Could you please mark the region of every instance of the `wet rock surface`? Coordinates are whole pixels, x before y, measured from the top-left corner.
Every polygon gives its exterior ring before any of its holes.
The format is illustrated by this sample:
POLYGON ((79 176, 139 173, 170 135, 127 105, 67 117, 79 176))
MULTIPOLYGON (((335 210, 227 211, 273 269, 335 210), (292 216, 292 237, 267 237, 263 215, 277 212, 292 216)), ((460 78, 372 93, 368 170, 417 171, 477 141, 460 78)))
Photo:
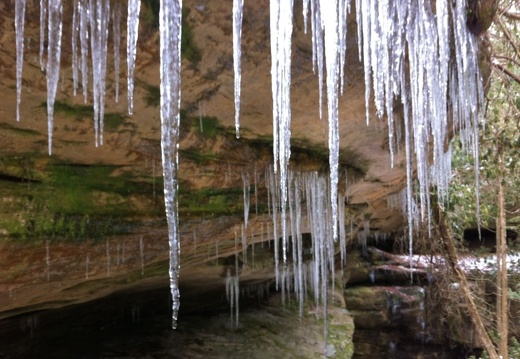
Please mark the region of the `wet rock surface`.
MULTIPOLYGON (((299 317, 297 307, 290 303, 282 306, 278 293, 266 298, 243 301, 238 326, 230 316, 223 291, 206 293, 205 300, 212 303, 203 312, 190 305, 189 297, 181 308, 181 318, 175 331, 170 328, 168 289, 160 288, 150 288, 145 291, 128 291, 114 294, 102 299, 58 309, 28 313, 1 321, 2 346, 0 357, 5 358, 207 358, 320 358, 326 350, 330 358, 350 358, 353 353, 352 333, 354 329, 351 316, 345 309, 336 307, 329 310, 329 339, 326 345, 323 336, 323 321, 315 317, 319 309, 307 307, 303 317, 299 317)), ((200 302, 202 298, 193 298, 200 302)))

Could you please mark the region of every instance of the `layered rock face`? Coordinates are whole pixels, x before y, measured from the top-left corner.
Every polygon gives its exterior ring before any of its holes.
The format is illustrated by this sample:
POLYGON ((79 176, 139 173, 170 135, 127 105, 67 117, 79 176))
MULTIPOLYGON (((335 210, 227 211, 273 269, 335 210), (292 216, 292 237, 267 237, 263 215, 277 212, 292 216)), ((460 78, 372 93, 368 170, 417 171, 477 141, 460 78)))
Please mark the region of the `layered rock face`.
MULTIPOLYGON (((162 197, 159 103, 159 47, 153 2, 143 2, 141 28, 138 45, 134 115, 128 116, 124 75, 122 70, 120 102, 114 102, 115 77, 111 54, 109 58, 105 144, 95 148, 91 104, 84 105, 82 95, 73 96, 70 51, 71 3, 65 5, 62 69, 55 111, 53 156, 47 156, 46 92, 45 77, 38 64, 39 10, 37 3, 28 3, 21 122, 15 122, 16 96, 14 66, 16 56, 13 27, 14 3, 0 3, 0 137, 0 188, 0 235, 7 239, 0 246, 0 319, 89 301, 122 291, 151 291, 167 286, 167 236, 162 197)), ((234 138, 234 119, 231 3, 224 1, 184 1, 185 43, 182 77, 182 106, 179 182, 181 257, 181 310, 190 313, 228 311, 225 295, 225 277, 239 256, 241 288, 255 292, 250 297, 259 298, 258 288, 273 289, 274 273, 272 220, 267 193, 266 170, 272 163, 272 108, 268 0, 245 2, 242 36, 242 67, 241 138, 234 138), (249 187, 250 204, 246 246, 236 246, 236 238, 244 230, 244 188, 249 187)), ((397 238, 403 227, 403 215, 388 197, 398 193, 406 186, 406 173, 403 153, 397 153, 391 168, 386 120, 378 119, 372 107, 370 125, 366 125, 363 68, 358 56, 355 18, 349 18, 345 92, 339 99, 340 133, 340 192, 345 195, 349 248, 397 238)), ((311 38, 303 32, 304 24, 298 2, 293 39, 292 78, 292 154, 290 166, 293 171, 328 173, 327 122, 319 119, 318 80, 313 72, 311 38)), ((361 356, 370 330, 385 324, 389 330, 403 325, 421 341, 428 339, 421 317, 424 292, 417 286, 406 288, 346 289, 346 306, 354 315, 361 356)), ((353 354, 349 337, 353 331, 348 312, 337 310, 330 324, 328 354, 343 358, 353 354)), ((366 281, 368 263, 358 267, 351 265, 347 271, 350 284, 366 281)), ((400 339, 389 336, 381 340, 381 352, 392 356, 400 339)), ((304 347, 301 357, 320 354, 322 342, 317 341, 304 347)), ((33 318, 23 324, 24 335, 31 337, 38 330, 33 318)), ((249 319, 269 331, 273 324, 252 313, 249 319)), ((137 319, 137 313, 129 303, 121 321, 137 319)), ((300 338, 296 336, 290 350, 297 353, 300 338)), ((187 345, 186 351, 193 354, 198 343, 187 345)), ((276 312, 275 321, 284 320, 284 313, 276 312)), ((221 317, 211 325, 222 325, 221 317)), ((252 328, 251 336, 261 335, 252 328)))
MULTIPOLYGON (((64 4, 62 71, 57 99, 52 158, 46 155, 46 93, 45 78, 39 67, 39 5, 30 3, 27 7, 21 121, 15 122, 16 97, 14 69, 15 45, 13 28, 14 4, 2 4, 2 52, 0 59, 2 106, 2 161, 0 170, 7 185, 2 195, 4 218, 2 236, 23 238, 50 238, 51 255, 47 257, 45 244, 40 247, 41 261, 32 260, 27 267, 44 268, 73 250, 53 251, 52 238, 98 238, 104 235, 126 233, 135 248, 139 237, 144 236, 146 243, 165 240, 159 227, 163 226, 160 171, 158 88, 158 37, 154 19, 154 10, 150 3, 143 3, 138 53, 134 115, 128 117, 123 69, 119 104, 114 101, 115 74, 111 54, 108 61, 105 145, 94 147, 92 113, 80 94, 73 96, 70 51, 71 4, 64 4), (79 199, 78 191, 87 197, 79 199)), ((256 242, 272 240, 268 237, 267 198, 264 172, 272 162, 270 139, 272 128, 268 14, 268 1, 245 4, 243 32, 241 138, 233 137, 234 117, 232 58, 231 9, 228 3, 185 1, 184 6, 185 29, 189 34, 185 51, 192 53, 183 60, 182 107, 185 111, 181 127, 180 189, 181 233, 184 277, 190 268, 229 254, 233 249, 234 232, 239 232, 243 220, 241 194, 243 174, 249 175, 251 188, 257 182, 251 201, 252 224, 250 228, 256 242)), ((402 224, 400 211, 388 208, 386 196, 403 189, 405 174, 402 158, 398 156, 394 168, 390 168, 385 121, 374 118, 370 126, 366 125, 362 67, 358 60, 355 21, 351 20, 349 30, 345 93, 340 99, 340 128, 341 148, 340 191, 347 195, 351 239, 358 238, 358 230, 364 235, 396 233, 402 224)), ((304 32, 301 11, 296 11, 293 45, 292 136, 294 140, 291 168, 296 171, 327 171, 327 123, 319 118, 317 77, 312 73, 311 40, 304 32)), ((92 249, 91 263, 104 251, 109 263, 115 261, 123 246, 110 241, 97 255, 92 249)), ((31 277, 38 269, 23 270, 10 275, 17 284, 6 282, 8 288, 37 280, 31 277)), ((62 273, 53 273, 51 277, 64 278, 72 275, 64 268, 62 273)), ((159 250, 150 261, 165 257, 159 250)), ((9 263, 2 270, 12 271, 15 263, 9 263)), ((8 245, 3 249, 7 257, 13 247, 8 245)), ((82 261, 87 262, 88 249, 82 261)))

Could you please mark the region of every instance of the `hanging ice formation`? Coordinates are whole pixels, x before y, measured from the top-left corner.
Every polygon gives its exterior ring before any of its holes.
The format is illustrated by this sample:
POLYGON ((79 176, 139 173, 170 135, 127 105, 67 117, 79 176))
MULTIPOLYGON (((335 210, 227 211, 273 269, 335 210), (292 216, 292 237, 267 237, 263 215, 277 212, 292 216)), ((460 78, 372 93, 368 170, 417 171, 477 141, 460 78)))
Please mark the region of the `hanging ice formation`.
POLYGON ((62 5, 61 0, 48 0, 48 10, 47 8, 48 22, 47 73, 47 105, 48 127, 48 151, 50 156, 52 152, 52 139, 53 123, 54 105, 59 77, 61 53, 62 18, 62 5))
MULTIPOLYGON (((450 172, 450 161, 444 150, 448 131, 448 114, 453 114, 453 129, 460 133, 466 147, 478 157, 478 125, 483 94, 477 59, 477 40, 466 28, 466 0, 411 1, 407 0, 355 0, 359 53, 364 62, 367 120, 370 116, 369 101, 373 94, 377 116, 387 116, 392 163, 400 141, 399 128, 393 118, 395 100, 400 99, 404 115, 404 136, 407 171, 406 205, 409 223, 416 222, 414 212, 424 221, 429 215, 429 188, 435 185, 441 198, 445 193, 450 172), (412 174, 416 171, 419 192, 416 208, 412 196, 412 174)), ((310 17, 313 53, 312 60, 318 79, 321 118, 321 95, 325 72, 326 76, 330 174, 325 197, 323 187, 308 189, 309 194, 318 192, 329 200, 330 213, 313 216, 313 232, 315 226, 332 238, 343 237, 340 226, 344 226, 337 214, 343 210, 337 195, 337 174, 339 141, 338 126, 338 95, 342 92, 346 49, 346 18, 350 3, 346 0, 303 0, 305 24, 310 17), (326 225, 315 222, 328 221, 326 225)), ((278 238, 281 228, 283 271, 288 272, 288 249, 298 245, 289 243, 286 213, 296 209, 286 208, 290 189, 287 169, 290 156, 291 113, 290 100, 291 66, 291 38, 293 26, 293 1, 270 0, 273 115, 274 175, 269 179, 270 203, 274 226, 277 283, 281 281, 278 260, 278 238)), ((180 96, 180 68, 181 0, 162 0, 160 14, 161 62, 161 112, 164 186, 171 255, 170 268, 174 328, 179 306, 177 279, 179 270, 179 252, 176 173, 177 169, 180 96)), ((107 36, 110 13, 110 0, 74 0, 72 42, 74 90, 78 86, 80 66, 82 90, 86 101, 87 95, 89 42, 92 50, 94 102, 97 121, 103 118, 106 68, 107 36)), ((47 103, 49 155, 52 149, 53 109, 59 77, 62 27, 62 0, 40 0, 40 65, 47 75, 47 103)), ((140 0, 129 0, 127 23, 128 111, 133 112, 133 81, 139 20, 140 0)), ((240 37, 243 0, 236 0, 233 7, 234 14, 235 94, 237 120, 240 101, 240 37)), ((21 69, 23 62, 23 18, 24 0, 17 0, 15 21, 17 48, 17 98, 21 92, 21 69)), ((331 250, 333 245, 325 241, 324 248, 315 247, 314 284, 325 279, 321 259, 327 257, 321 252, 331 250)), ((113 28, 114 34, 119 33, 115 19, 119 16, 116 3, 113 28)), ((287 282, 288 275, 283 274, 283 283, 287 282)), ((117 58, 117 44, 115 40, 114 49, 117 58)))
POLYGON ((233 48, 234 70, 234 82, 235 118, 236 137, 240 138, 239 126, 240 128, 240 105, 241 83, 241 38, 242 28, 243 6, 243 0, 233 0, 233 48))
POLYGON ((285 260, 284 265, 280 267, 279 260, 277 232, 279 223, 283 217, 277 210, 281 205, 281 198, 277 195, 281 193, 281 183, 278 178, 279 174, 271 168, 266 173, 266 180, 269 184, 271 200, 275 248, 275 265, 277 284, 282 293, 282 301, 289 293, 294 292, 300 308, 300 314, 303 314, 303 307, 307 292, 313 293, 315 303, 323 309, 323 316, 325 323, 325 330, 327 330, 327 305, 329 278, 332 277, 331 284, 334 282, 336 246, 333 237, 332 207, 330 203, 330 182, 326 177, 320 176, 315 172, 303 173, 288 172, 287 183, 289 221, 288 225, 289 231, 286 246, 288 256, 285 260), (311 230, 311 238, 310 259, 304 260, 303 228, 311 230), (302 219, 305 213, 307 218, 307 223, 303 223, 302 219), (303 203, 306 207, 302 208, 303 203))
POLYGON ((113 25, 112 29, 113 39, 114 63, 114 67, 115 93, 115 102, 117 103, 119 100, 119 88, 120 66, 120 54, 121 32, 121 8, 122 6, 120 1, 116 0, 114 4, 112 16, 113 25))
MULTIPOLYGON (((286 255, 287 251, 286 244, 287 240, 286 225, 287 179, 287 173, 290 154, 290 129, 291 119, 290 96, 291 72, 291 44, 293 9, 293 1, 271 1, 270 6, 271 14, 270 18, 271 56, 272 95, 273 103, 273 131, 274 171, 279 173, 280 193, 279 191, 282 234, 282 246, 283 264, 286 265, 287 260, 286 255)), ((275 239, 277 234, 277 229, 275 225, 275 239)), ((275 252, 277 249, 276 238, 275 240, 275 252)), ((277 274, 277 284, 279 279, 277 274)))
POLYGON ((404 113, 405 147, 407 166, 407 215, 409 224, 409 236, 411 240, 414 221, 412 190, 412 171, 416 168, 419 195, 418 208, 421 220, 429 222, 430 205, 429 192, 431 186, 435 186, 440 198, 445 196, 451 172, 451 160, 445 153, 445 142, 448 136, 448 111, 453 110, 453 129, 461 133, 469 149, 478 152, 478 139, 477 132, 483 98, 483 93, 477 54, 477 39, 466 29, 466 2, 462 0, 451 1, 445 0, 436 1, 434 10, 429 1, 411 2, 406 0, 390 1, 357 1, 358 32, 360 36, 359 50, 363 55, 366 82, 367 120, 370 91, 373 83, 374 99, 378 116, 387 115, 392 162, 394 152, 398 147, 393 111, 394 99, 400 98, 404 113), (455 55, 450 61, 450 52, 453 47, 455 55), (433 153, 433 161, 428 160, 433 153))
POLYGON ((180 265, 180 245, 178 229, 177 178, 180 113, 181 86, 181 44, 182 12, 182 0, 161 0, 159 24, 160 30, 160 44, 161 64, 160 68, 161 84, 161 140, 164 184, 164 195, 165 209, 168 225, 168 232, 170 251, 170 286, 172 298, 172 327, 176 329, 178 312, 180 304, 180 296, 178 284, 180 265))
POLYGON ((246 230, 247 228, 250 209, 250 185, 249 176, 247 173, 243 173, 245 174, 242 174, 243 185, 243 189, 244 211, 244 223, 246 230))
POLYGON ((89 0, 90 18, 90 29, 91 49, 93 73, 93 93, 94 121, 95 143, 96 147, 103 144, 103 124, 106 88, 105 83, 106 78, 107 56, 108 27, 110 16, 110 0, 89 0))
MULTIPOLYGON (((128 104, 128 112, 131 116, 133 113, 133 104, 134 82, 134 78, 136 54, 136 50, 139 25, 139 17, 141 1, 139 0, 128 0, 127 34, 127 65, 128 69, 127 74, 128 104)), ((161 6, 165 3, 170 3, 172 0, 161 0, 161 6)), ((181 5, 182 7, 182 0, 181 5)))
POLYGON ((23 61, 24 49, 24 34, 25 12, 26 3, 25 0, 16 0, 15 7, 15 20, 16 42, 16 46, 17 58, 16 63, 17 99, 16 116, 16 120, 19 121, 20 119, 20 104, 21 100, 22 80, 23 61))

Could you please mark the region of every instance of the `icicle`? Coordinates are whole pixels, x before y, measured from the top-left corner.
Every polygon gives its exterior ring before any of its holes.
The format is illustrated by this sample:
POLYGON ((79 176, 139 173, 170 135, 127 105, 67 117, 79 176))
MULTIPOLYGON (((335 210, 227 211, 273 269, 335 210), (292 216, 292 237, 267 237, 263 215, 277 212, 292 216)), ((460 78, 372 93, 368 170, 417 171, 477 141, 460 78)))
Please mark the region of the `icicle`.
POLYGON ((46 273, 47 281, 50 281, 50 263, 51 265, 50 258, 50 249, 49 242, 50 241, 46 240, 46 254, 45 258, 46 268, 46 273))
POLYGON ((240 107, 241 85, 241 40, 242 28, 243 6, 243 0, 233 0, 233 48, 234 70, 234 83, 235 105, 235 119, 236 137, 240 138, 240 107))
POLYGON ((248 246, 247 241, 247 232, 245 227, 243 226, 245 225, 241 225, 241 234, 242 252, 243 260, 244 264, 247 264, 247 250, 248 246))
POLYGON ((20 105, 21 101, 22 81, 23 64, 24 52, 24 32, 25 14, 26 0, 16 0, 15 7, 15 19, 16 41, 16 70, 17 92, 16 119, 18 122, 20 119, 20 105))
POLYGON ((109 244, 108 240, 106 240, 106 259, 107 277, 110 277, 110 269, 111 259, 110 255, 109 244))
MULTIPOLYGON (((136 55, 136 49, 138 36, 139 22, 139 17, 141 2, 140 0, 129 0, 128 3, 127 32, 127 62, 128 70, 127 74, 128 96, 128 112, 131 116, 133 113, 133 104, 134 82, 134 78, 136 55)), ((168 9, 174 0, 161 0, 161 6, 168 7, 168 9)), ((182 2, 181 4, 178 6, 182 6, 182 2)))
POLYGON ((244 211, 244 221, 245 227, 247 230, 250 207, 250 189, 249 176, 247 173, 243 173, 245 174, 242 174, 243 185, 243 189, 244 211))
POLYGON ((81 60, 82 85, 84 100, 85 103, 87 103, 88 93, 88 64, 89 42, 89 22, 90 20, 89 7, 86 0, 79 0, 78 9, 80 18, 79 21, 80 32, 81 60))
POLYGON ((49 0, 48 5, 48 45, 47 74, 47 104, 48 126, 48 151, 50 156, 52 153, 52 140, 53 126, 54 105, 59 77, 61 50, 62 20, 62 5, 61 0, 49 0))
POLYGON ((309 4, 309 0, 303 0, 303 7, 302 11, 304 22, 304 33, 307 34, 308 20, 309 4))
MULTIPOLYGON (((161 3, 159 24, 160 28, 161 73, 161 128, 162 132, 161 139, 163 169, 165 209, 168 225, 168 233, 170 249, 170 285, 172 297, 172 327, 176 329, 180 298, 178 283, 180 264, 180 248, 178 228, 177 180, 178 158, 180 111, 181 48, 182 0, 163 0, 161 3)), ((135 14, 131 16, 137 21, 135 14)))
POLYGON ((322 119, 323 87, 323 75, 324 71, 323 58, 323 32, 322 25, 321 10, 318 1, 311 1, 311 22, 312 42, 313 56, 312 54, 313 71, 315 72, 317 66, 318 72, 318 79, 319 107, 319 118, 322 119))
POLYGON ((255 164, 254 173, 254 184, 255 202, 255 215, 258 216, 258 175, 256 166, 255 164))
POLYGON ((119 101, 119 89, 120 67, 120 54, 121 32, 121 1, 117 0, 115 2, 112 15, 113 27, 112 31, 113 35, 114 64, 115 91, 115 102, 118 103, 119 101))
POLYGON ((144 245, 143 238, 142 236, 140 237, 139 246, 140 251, 141 267, 141 275, 144 275, 144 245))
POLYGON ((341 269, 346 263, 346 243, 345 220, 345 196, 339 196, 338 201, 338 217, 339 233, 340 245, 341 265, 341 269))
POLYGON ((293 9, 293 1, 271 1, 271 65, 273 108, 273 145, 275 165, 274 172, 279 172, 282 236, 283 262, 285 267, 287 261, 286 252, 286 245, 287 241, 286 226, 287 184, 287 172, 290 155, 290 140, 291 134, 290 127, 291 119, 290 96, 291 72, 291 44, 293 9))
POLYGON ((40 68, 42 72, 46 70, 46 64, 44 60, 45 41, 47 28, 47 14, 48 0, 40 0, 40 49, 39 54, 40 68))
POLYGON ((94 118, 95 142, 96 147, 103 144, 103 124, 105 101, 106 85, 107 48, 108 32, 108 24, 110 16, 110 0, 89 0, 90 17, 91 51, 92 56, 93 76, 94 118))
POLYGON ((85 279, 89 280, 89 257, 90 256, 86 255, 85 266, 85 279))
POLYGON ((74 0, 73 7, 73 16, 71 34, 72 59, 71 63, 72 67, 73 89, 73 96, 77 95, 78 82, 80 61, 78 55, 79 50, 78 47, 78 40, 80 33, 80 13, 79 0, 74 0))

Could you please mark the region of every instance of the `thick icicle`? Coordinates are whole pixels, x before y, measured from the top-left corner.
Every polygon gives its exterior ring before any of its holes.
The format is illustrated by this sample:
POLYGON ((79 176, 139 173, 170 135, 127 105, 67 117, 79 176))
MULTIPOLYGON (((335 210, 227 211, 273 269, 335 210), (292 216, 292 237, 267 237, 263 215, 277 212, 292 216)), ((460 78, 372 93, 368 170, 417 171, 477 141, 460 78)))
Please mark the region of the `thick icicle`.
POLYGON ((324 22, 325 36, 325 51, 326 55, 327 87, 328 118, 329 136, 329 155, 330 177, 330 195, 332 214, 333 237, 335 241, 338 235, 337 226, 337 197, 338 175, 339 149, 338 101, 340 80, 339 77, 342 73, 339 69, 340 63, 340 53, 342 50, 340 47, 341 40, 342 23, 346 19, 340 19, 341 16, 346 15, 339 9, 341 5, 338 0, 320 2, 321 14, 328 20, 324 22))
POLYGON ((90 20, 89 12, 89 8, 87 0, 79 0, 78 8, 80 20, 79 27, 80 44, 81 48, 81 62, 82 84, 83 94, 84 98, 84 102, 87 103, 88 93, 88 65, 89 43, 89 24, 90 20))
POLYGON ((319 114, 319 118, 322 119, 323 86, 323 82, 324 65, 323 61, 324 56, 323 51, 324 44, 323 43, 323 30, 322 25, 321 10, 318 1, 311 0, 311 21, 312 43, 313 54, 312 57, 313 71, 316 72, 316 67, 318 71, 319 114))
POLYGON ((75 97, 77 93, 80 61, 78 55, 79 50, 78 47, 78 40, 80 32, 80 13, 79 0, 74 0, 73 9, 73 16, 71 32, 72 61, 71 62, 72 67, 73 89, 73 94, 75 97))
POLYGON ((234 83, 235 119, 236 137, 240 138, 240 109, 241 87, 241 42, 242 28, 243 6, 243 0, 233 0, 233 48, 234 70, 234 83))
MULTIPOLYGON (((128 97, 128 112, 131 116, 133 113, 133 104, 134 82, 134 78, 136 55, 136 49, 138 36, 139 22, 139 17, 141 1, 139 0, 129 0, 128 3, 127 32, 127 64, 128 70, 127 75, 128 97)), ((161 5, 166 1, 166 6, 173 1, 171 0, 161 1, 161 5)))
POLYGON ((16 120, 19 121, 20 119, 20 106, 21 100, 22 82, 22 78, 24 51, 24 34, 25 14, 26 0, 16 0, 15 7, 15 19, 16 41, 16 58, 17 56, 16 65, 17 96, 16 115, 16 120))
POLYGON ((48 151, 50 156, 52 153, 52 141, 53 125, 54 105, 59 77, 61 53, 62 18, 62 5, 61 0, 49 0, 48 5, 48 45, 47 74, 47 104, 48 126, 48 151))
POLYGON ((287 260, 286 255, 286 244, 287 240, 286 225, 287 183, 287 176, 288 164, 290 156, 291 118, 290 95, 291 73, 291 40, 293 24, 293 0, 289 1, 271 1, 271 15, 270 19, 271 33, 271 64, 273 111, 273 145, 275 165, 274 170, 279 173, 280 189, 281 219, 282 229, 283 261, 285 266, 287 260))
POLYGON ((110 15, 110 0, 89 0, 90 20, 91 49, 93 73, 94 120, 95 142, 96 147, 103 144, 103 124, 105 101, 106 85, 107 50, 108 30, 108 26, 110 15))
MULTIPOLYGON (((466 25, 465 0, 452 1, 438 0, 434 12, 430 3, 422 1, 417 3, 406 0, 358 1, 356 3, 357 8, 360 54, 362 49, 365 73, 367 119, 371 87, 373 91, 376 108, 379 117, 386 113, 388 120, 391 161, 393 165, 393 152, 399 142, 395 133, 399 130, 393 119, 393 103, 396 96, 400 96, 404 107, 407 166, 412 166, 416 169, 418 182, 418 205, 421 221, 429 221, 430 206, 429 193, 431 185, 436 187, 440 198, 444 196, 450 175, 450 164, 445 155, 445 142, 448 135, 448 106, 452 107, 454 128, 464 137, 464 133, 470 133, 468 147, 476 152, 478 148, 475 130, 478 126, 479 114, 483 103, 480 73, 478 68, 476 39, 468 30, 466 25), (451 48, 455 48, 455 56, 450 56, 451 48), (430 164, 430 154, 434 155, 430 164), (408 70, 404 70, 407 62, 408 70)), ((411 184, 412 169, 407 169, 408 211, 412 211, 411 184)), ((413 214, 409 213, 408 218, 415 221, 413 214)))
POLYGON ((40 68, 42 72, 46 69, 46 64, 44 59, 45 41, 47 32, 47 16, 48 0, 40 0, 40 45, 39 54, 40 68))
POLYGON ((161 140, 163 168, 165 209, 168 225, 168 231, 170 250, 170 284, 172 299, 172 327, 176 329, 180 298, 178 283, 180 264, 180 247, 178 229, 177 178, 180 114, 181 80, 181 60, 182 0, 161 0, 159 25, 160 29, 160 44, 161 64, 160 68, 161 84, 161 140))
POLYGON ((121 1, 116 0, 114 4, 112 15, 112 22, 113 26, 112 30, 113 36, 114 65, 115 94, 115 102, 118 103, 119 99, 120 59, 121 30, 121 1))

